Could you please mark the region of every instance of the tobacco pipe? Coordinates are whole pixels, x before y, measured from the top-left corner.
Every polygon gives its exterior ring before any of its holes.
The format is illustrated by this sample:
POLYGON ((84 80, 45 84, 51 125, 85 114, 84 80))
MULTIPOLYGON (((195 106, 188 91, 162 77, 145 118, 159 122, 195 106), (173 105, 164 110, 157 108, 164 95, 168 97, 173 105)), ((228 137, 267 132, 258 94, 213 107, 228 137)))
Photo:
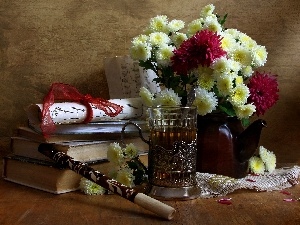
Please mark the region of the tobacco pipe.
POLYGON ((64 153, 56 150, 53 144, 47 143, 43 143, 39 145, 38 151, 56 162, 60 167, 64 168, 68 168, 88 179, 92 181, 106 189, 146 209, 158 215, 163 218, 170 220, 174 217, 175 209, 168 205, 146 195, 138 192, 132 188, 128 187, 98 171, 89 166, 85 163, 76 160, 64 153))

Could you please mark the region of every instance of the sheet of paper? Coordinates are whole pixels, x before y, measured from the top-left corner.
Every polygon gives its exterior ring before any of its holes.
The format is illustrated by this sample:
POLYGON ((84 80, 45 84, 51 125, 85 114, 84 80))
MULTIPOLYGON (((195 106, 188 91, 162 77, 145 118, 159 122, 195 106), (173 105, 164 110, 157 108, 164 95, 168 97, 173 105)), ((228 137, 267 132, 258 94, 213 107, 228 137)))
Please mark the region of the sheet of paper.
POLYGON ((151 70, 144 70, 143 68, 139 67, 138 62, 131 59, 130 56, 116 56, 114 57, 106 57, 104 61, 105 73, 109 89, 109 94, 111 99, 120 98, 132 98, 139 97, 139 91, 140 87, 145 87, 153 93, 159 92, 160 88, 153 80, 157 75, 151 70))

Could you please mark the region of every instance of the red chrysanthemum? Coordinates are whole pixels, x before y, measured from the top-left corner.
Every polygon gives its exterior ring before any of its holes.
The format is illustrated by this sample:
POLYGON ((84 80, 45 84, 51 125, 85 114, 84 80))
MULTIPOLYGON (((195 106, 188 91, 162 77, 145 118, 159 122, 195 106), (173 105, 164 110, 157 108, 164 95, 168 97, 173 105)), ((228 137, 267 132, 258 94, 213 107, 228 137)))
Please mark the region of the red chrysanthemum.
POLYGON ((171 58, 172 62, 172 66, 173 70, 179 74, 185 75, 192 69, 196 68, 200 65, 209 67, 213 61, 218 58, 219 58, 227 53, 221 48, 221 42, 222 38, 214 32, 207 30, 203 30, 198 32, 193 36, 182 43, 178 49, 174 50, 174 56, 171 58))
POLYGON ((258 116, 263 114, 276 103, 279 98, 278 92, 279 92, 278 84, 277 82, 276 75, 272 75, 268 73, 262 73, 256 72, 250 79, 248 85, 247 85, 250 91, 249 103, 253 103, 256 107, 256 113, 258 116))

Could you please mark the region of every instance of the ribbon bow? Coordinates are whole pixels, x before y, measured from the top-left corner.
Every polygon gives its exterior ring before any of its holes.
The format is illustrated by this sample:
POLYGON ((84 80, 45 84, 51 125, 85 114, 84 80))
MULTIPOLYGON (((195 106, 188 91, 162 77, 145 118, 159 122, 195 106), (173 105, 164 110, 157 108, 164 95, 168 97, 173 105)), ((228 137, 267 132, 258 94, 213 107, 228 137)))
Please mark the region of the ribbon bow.
POLYGON ((51 117, 50 112, 50 108, 53 104, 55 100, 59 100, 79 102, 85 106, 87 110, 87 115, 83 122, 84 123, 89 123, 93 118, 93 114, 92 105, 105 112, 105 114, 111 117, 115 117, 122 111, 123 107, 114 103, 112 103, 107 100, 100 98, 93 98, 90 94, 84 95, 80 93, 75 87, 66 84, 60 83, 53 83, 48 93, 44 98, 43 103, 42 118, 41 129, 44 136, 46 136, 55 131, 55 125, 51 117))

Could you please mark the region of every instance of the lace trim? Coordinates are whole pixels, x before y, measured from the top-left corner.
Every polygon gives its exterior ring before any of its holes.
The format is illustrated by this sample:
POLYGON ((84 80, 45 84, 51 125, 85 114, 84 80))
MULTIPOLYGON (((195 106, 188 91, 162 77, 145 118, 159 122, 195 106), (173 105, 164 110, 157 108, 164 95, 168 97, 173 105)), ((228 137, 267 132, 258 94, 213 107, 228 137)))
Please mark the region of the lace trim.
POLYGON ((276 170, 271 173, 267 173, 260 175, 256 175, 250 174, 243 178, 239 179, 235 179, 230 177, 219 175, 214 174, 202 173, 197 172, 196 175, 197 184, 201 191, 201 198, 208 198, 227 195, 227 194, 239 189, 254 189, 258 191, 267 191, 282 190, 290 187, 299 183, 298 179, 300 175, 300 166, 295 166, 293 167, 284 167, 276 170))

